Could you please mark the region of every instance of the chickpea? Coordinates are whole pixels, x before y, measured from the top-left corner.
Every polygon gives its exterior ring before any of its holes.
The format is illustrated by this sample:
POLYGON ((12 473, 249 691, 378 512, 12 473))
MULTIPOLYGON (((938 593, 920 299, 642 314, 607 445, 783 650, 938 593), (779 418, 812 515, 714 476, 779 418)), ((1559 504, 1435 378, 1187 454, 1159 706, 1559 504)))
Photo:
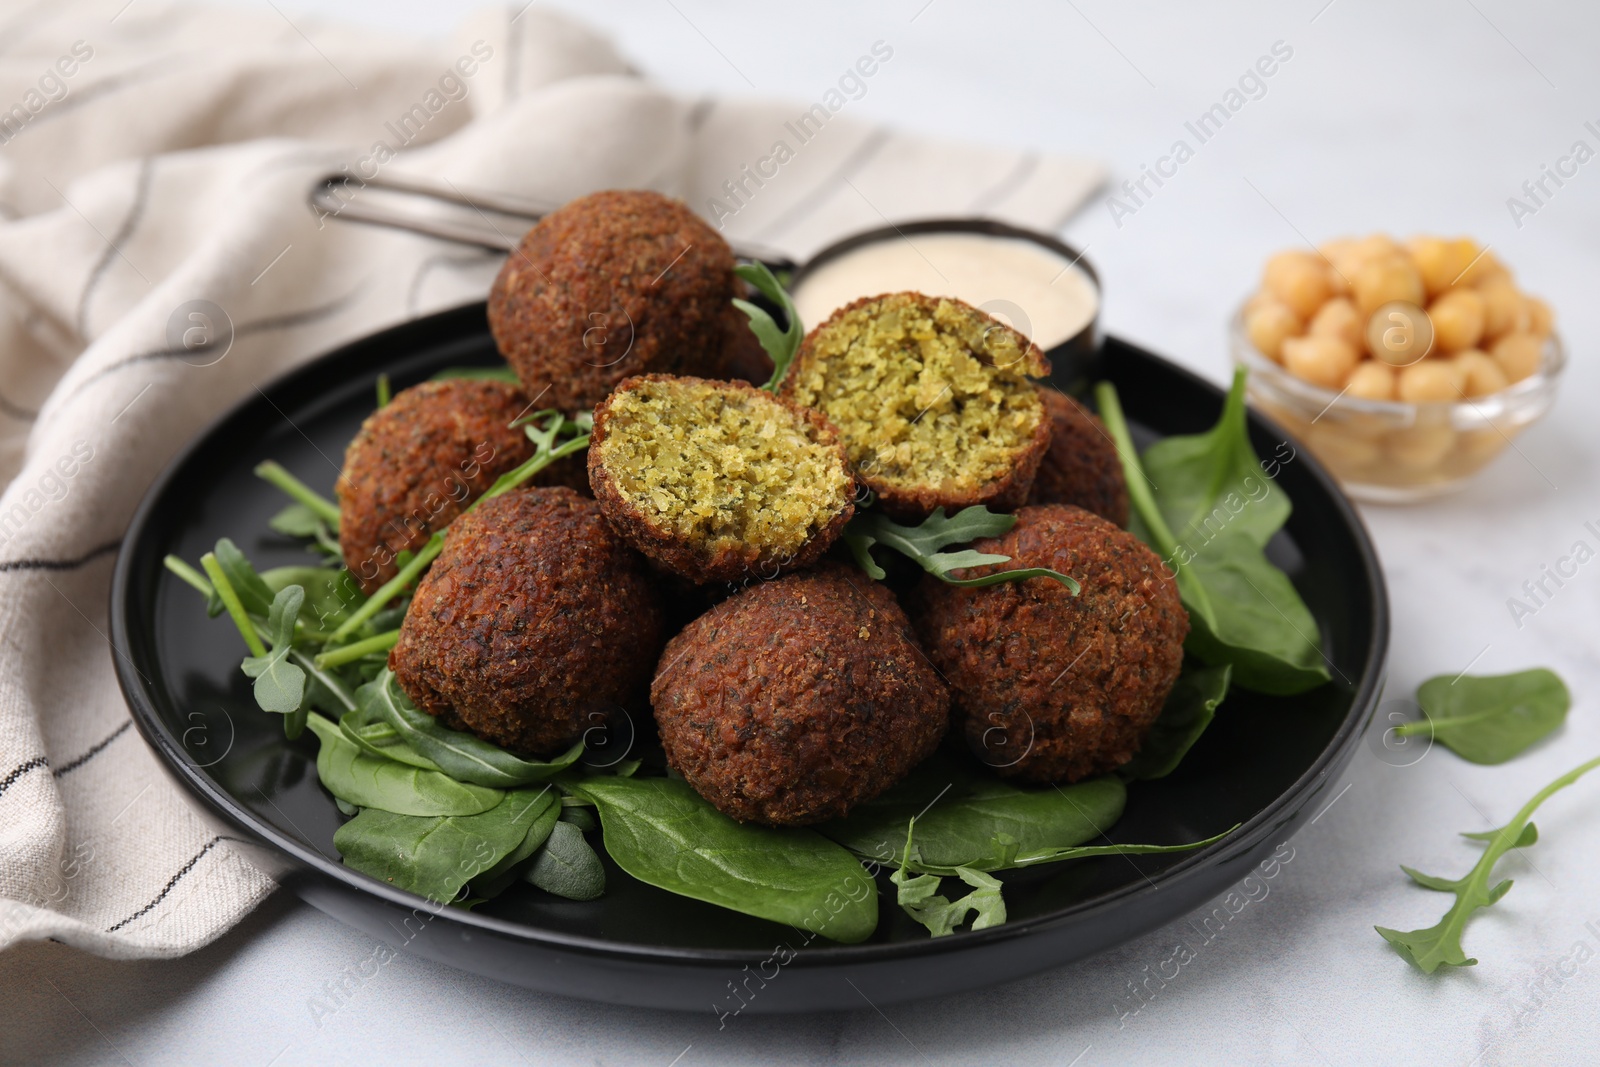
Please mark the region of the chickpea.
POLYGON ((1357 306, 1364 316, 1369 316, 1379 307, 1392 301, 1404 301, 1421 306, 1424 302, 1424 291, 1421 279, 1409 259, 1396 256, 1369 260, 1363 264, 1351 280, 1357 306))
POLYGON ((1472 286, 1480 286, 1496 281, 1510 282, 1510 272, 1490 251, 1479 249, 1475 242, 1463 237, 1454 243, 1461 249, 1462 261, 1462 271, 1457 284, 1472 286))
POLYGON ((1310 428, 1307 443, 1318 456, 1337 470, 1364 467, 1378 461, 1381 455, 1379 442, 1347 434, 1342 425, 1325 419, 1310 428))
POLYGON ((1470 349, 1477 345, 1483 334, 1485 313, 1483 299, 1477 290, 1463 288, 1450 290, 1437 297, 1427 309, 1433 323, 1436 342, 1446 352, 1456 352, 1470 349))
POLYGON ((1473 349, 1459 353, 1454 358, 1454 362, 1464 382, 1464 391, 1469 398, 1488 396, 1509 386, 1509 380, 1497 361, 1482 350, 1473 349))
POLYGON ((1416 472, 1427 470, 1437 466, 1450 452, 1456 441, 1456 435, 1449 425, 1420 425, 1393 431, 1387 442, 1386 452, 1390 461, 1402 468, 1416 472))
POLYGON ((1273 298, 1264 301, 1253 310, 1247 313, 1245 324, 1247 335, 1256 349, 1269 358, 1281 362, 1283 342, 1299 335, 1303 329, 1301 321, 1290 308, 1273 298))
POLYGON ((1395 399, 1396 391, 1396 371, 1387 364, 1374 360, 1362 360, 1350 374, 1346 386, 1346 394, 1352 397, 1369 400, 1388 401, 1395 399))
POLYGON ((1275 255, 1267 261, 1263 276, 1263 287, 1275 295, 1303 320, 1308 318, 1332 295, 1327 264, 1317 254, 1298 251, 1287 251, 1275 255))
POLYGON ((1323 304, 1309 322, 1308 331, 1311 335, 1336 337, 1348 344, 1359 353, 1364 349, 1364 321, 1352 301, 1344 297, 1336 297, 1323 304))
POLYGON ((1529 296, 1524 298, 1524 307, 1527 315, 1530 332, 1537 336, 1546 337, 1553 331, 1553 312, 1548 303, 1536 297, 1529 296))
POLYGON ((1491 353, 1508 380, 1513 383, 1523 380, 1538 371, 1542 360, 1545 339, 1526 333, 1511 333, 1502 337, 1494 343, 1491 353))
POLYGON ((1492 340, 1506 334, 1516 332, 1528 332, 1528 312, 1523 297, 1508 281, 1496 280, 1477 289, 1484 306, 1484 319, 1483 340, 1492 340))
POLYGON ((1360 259, 1356 254, 1356 241, 1348 238, 1340 238, 1325 243, 1319 247, 1318 251, 1328 264, 1332 292, 1337 296, 1346 295, 1350 289, 1350 280, 1359 265, 1360 259))
POLYGON ((1458 369, 1453 361, 1438 359, 1426 359, 1401 369, 1398 378, 1397 391, 1400 399, 1409 403, 1427 403, 1459 400, 1463 394, 1465 384, 1458 369))
POLYGON ((1406 252, 1395 240, 1384 234, 1374 234, 1354 242, 1354 251, 1359 260, 1363 261, 1375 259, 1393 258, 1403 256, 1406 252))
POLYGON ((1435 237, 1419 236, 1408 242, 1408 250, 1429 296, 1434 296, 1450 288, 1477 252, 1476 247, 1467 252, 1461 247, 1461 243, 1435 237))
POLYGON ((1360 357, 1351 346, 1336 338, 1324 336, 1308 336, 1285 340, 1282 347, 1283 363, 1291 373, 1307 381, 1334 390, 1342 389, 1360 357))

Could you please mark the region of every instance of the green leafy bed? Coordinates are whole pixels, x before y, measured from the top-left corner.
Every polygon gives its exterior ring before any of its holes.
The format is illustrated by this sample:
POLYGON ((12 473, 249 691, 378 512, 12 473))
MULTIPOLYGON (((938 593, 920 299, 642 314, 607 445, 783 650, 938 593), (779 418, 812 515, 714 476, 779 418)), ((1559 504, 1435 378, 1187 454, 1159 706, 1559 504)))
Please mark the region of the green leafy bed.
MULTIPOLYGON (((363 596, 338 562, 338 508, 271 462, 256 471, 295 501, 270 522, 277 534, 305 539, 323 564, 258 571, 230 540, 221 540, 196 568, 169 556, 168 569, 204 595, 211 615, 228 614, 247 645, 242 665, 261 710, 281 715, 291 741, 309 727, 318 745, 317 776, 348 817, 333 839, 347 866, 436 902, 470 907, 521 882, 567 899, 590 900, 604 892, 605 872, 595 844, 627 875, 664 890, 850 943, 868 938, 877 927, 880 871, 904 911, 936 936, 1005 922, 1002 872, 1096 856, 1187 851, 1221 839, 1155 844, 1116 843, 1108 835, 1121 815, 1129 783, 1171 774, 1210 723, 1232 682, 1269 693, 1296 693, 1328 680, 1313 620, 1286 577, 1261 551, 1289 514, 1289 502, 1251 451, 1245 432, 1241 376, 1215 429, 1203 435, 1168 439, 1136 457, 1114 391, 1103 385, 1098 400, 1127 467, 1141 536, 1170 562, 1194 624, 1185 670, 1139 755, 1118 774, 1058 787, 1018 788, 952 756, 938 755, 893 789, 836 822, 806 829, 742 825, 717 811, 665 768, 634 759, 599 768, 585 763, 582 742, 550 761, 530 761, 442 724, 413 706, 386 666, 415 581, 441 548, 441 534, 401 560, 400 574, 370 597, 363 596), (1197 548, 1198 534, 1226 513, 1224 528, 1197 548)), ((958 546, 1009 530, 1015 518, 974 507, 909 528, 866 509, 845 535, 864 571, 881 578, 873 548, 892 548, 948 581, 952 570, 1007 559, 958 546)), ((536 453, 488 490, 491 497, 523 483, 551 462, 587 447, 589 422, 544 410, 523 420, 536 453)), ((1055 580, 1077 589, 1070 575, 1016 570, 997 580, 1055 580)), ((766 340, 790 350, 797 338, 771 324, 766 340)))

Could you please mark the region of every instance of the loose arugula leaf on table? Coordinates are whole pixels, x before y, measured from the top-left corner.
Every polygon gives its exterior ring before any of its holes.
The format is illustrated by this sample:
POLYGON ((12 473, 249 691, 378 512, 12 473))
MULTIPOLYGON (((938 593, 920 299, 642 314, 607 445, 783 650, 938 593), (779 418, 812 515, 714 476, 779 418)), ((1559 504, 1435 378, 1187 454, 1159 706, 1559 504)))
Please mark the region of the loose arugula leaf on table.
POLYGON ((1150 780, 1164 777, 1172 772, 1213 720, 1215 711, 1227 694, 1231 676, 1231 666, 1203 668, 1187 662, 1161 711, 1133 759, 1117 770, 1119 775, 1129 780, 1150 780))
POLYGON ((305 696, 306 674, 300 666, 289 661, 297 621, 304 599, 304 591, 299 585, 288 585, 272 597, 268 611, 267 629, 272 651, 265 655, 253 655, 245 658, 241 665, 243 672, 254 680, 253 693, 257 704, 265 711, 291 716, 301 710, 305 696))
POLYGON ((548 789, 507 792, 499 803, 482 813, 462 816, 420 817, 366 808, 334 833, 334 844, 348 866, 442 904, 454 902, 468 884, 494 870, 504 859, 525 844, 539 819, 557 802, 553 790, 548 789))
POLYGON ((546 781, 572 766, 584 751, 581 740, 552 761, 527 761, 468 733, 449 729, 415 706, 400 688, 392 672, 385 667, 377 678, 358 689, 356 699, 368 722, 386 722, 409 747, 458 781, 499 788, 511 788, 546 781))
POLYGON ((607 854, 630 876, 670 892, 803 929, 846 943, 860 942, 875 930, 878 914, 875 883, 851 853, 812 830, 742 824, 719 812, 683 782, 675 779, 597 777, 570 784, 571 792, 597 805, 607 854))
POLYGON ((761 388, 775 393, 788 371, 804 337, 804 330, 797 310, 790 296, 765 264, 755 262, 736 266, 735 274, 783 309, 788 325, 781 331, 768 311, 747 300, 735 298, 732 303, 750 319, 750 327, 774 363, 773 375, 761 388))
POLYGON ((556 823, 524 876, 526 881, 557 896, 580 901, 596 899, 605 893, 605 873, 599 857, 585 839, 582 830, 571 822, 562 820, 556 823))
POLYGON ((1557 729, 1564 722, 1570 703, 1570 694, 1561 679, 1551 671, 1540 668, 1499 676, 1440 676, 1426 681, 1417 691, 1417 701, 1427 718, 1395 728, 1399 736, 1430 735, 1470 762, 1493 765, 1506 762, 1557 729))
POLYGON ((1537 808, 1554 793, 1569 786, 1600 764, 1598 757, 1557 778, 1532 797, 1505 826, 1493 831, 1463 834, 1469 838, 1488 843, 1483 855, 1466 875, 1454 880, 1427 875, 1407 866, 1400 868, 1416 883, 1428 889, 1455 894, 1456 899, 1439 922, 1430 927, 1405 932, 1379 926, 1374 928, 1410 962, 1428 974, 1443 966, 1473 966, 1479 961, 1466 956, 1461 940, 1467 922, 1476 911, 1499 902, 1514 884, 1510 878, 1490 885, 1494 866, 1509 850, 1533 845, 1538 840, 1537 829, 1530 819, 1537 808))
POLYGON ((1286 575, 1267 559, 1261 548, 1288 515, 1286 496, 1274 485, 1255 503, 1245 502, 1237 513, 1227 506, 1229 486, 1242 484, 1244 456, 1254 456, 1245 433, 1245 371, 1239 370, 1216 428, 1206 434, 1166 439, 1157 457, 1164 476, 1153 484, 1136 451, 1114 387, 1104 381, 1095 390, 1101 417, 1121 456, 1139 532, 1175 573, 1179 591, 1190 617, 1191 631, 1185 647, 1209 665, 1232 665, 1234 681, 1244 687, 1272 695, 1293 695, 1326 683, 1330 677, 1320 645, 1317 623, 1286 575), (1179 539, 1168 522, 1169 511, 1188 531, 1205 530, 1206 541, 1179 539), (1220 502, 1226 521, 1214 519, 1215 528, 1205 526, 1220 502))
POLYGON ((942 506, 916 526, 903 525, 874 510, 861 510, 847 525, 842 535, 861 568, 871 577, 881 581, 886 574, 873 558, 870 549, 879 544, 897 551, 950 585, 977 587, 1036 578, 1050 578, 1063 584, 1074 596, 1079 592, 1079 583, 1071 577, 1046 568, 1014 568, 979 577, 962 579, 951 576, 954 570, 1011 561, 1009 556, 966 549, 945 552, 948 546, 968 543, 981 537, 998 537, 1015 526, 1015 515, 991 513, 984 505, 967 507, 949 517, 942 506))
POLYGON ((339 726, 319 715, 309 716, 309 724, 320 740, 317 762, 318 776, 323 786, 335 796, 360 807, 413 816, 462 816, 479 814, 492 808, 505 796, 504 791, 457 781, 442 773, 431 771, 387 758, 370 755, 344 734, 339 726))
POLYGON ((986 871, 1006 867, 1006 849, 1032 851, 1078 845, 1100 835, 1120 818, 1126 801, 1126 787, 1120 779, 1109 776, 1063 786, 1022 789, 973 769, 940 753, 924 762, 906 779, 881 796, 858 806, 846 818, 822 824, 815 829, 860 856, 885 864, 900 852, 914 817, 916 821, 917 854, 914 867, 968 867, 986 871))

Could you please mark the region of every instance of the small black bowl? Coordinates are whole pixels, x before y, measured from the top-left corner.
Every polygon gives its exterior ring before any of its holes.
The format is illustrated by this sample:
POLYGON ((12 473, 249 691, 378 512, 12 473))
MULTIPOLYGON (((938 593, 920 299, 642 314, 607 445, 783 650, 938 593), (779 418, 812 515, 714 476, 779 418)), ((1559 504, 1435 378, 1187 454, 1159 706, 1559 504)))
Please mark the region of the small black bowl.
MULTIPOLYGON (((449 366, 499 363, 481 303, 406 323, 319 358, 251 395, 183 450, 151 488, 130 525, 115 571, 110 612, 117 673, 138 728, 201 814, 257 865, 304 900, 372 936, 452 966, 528 987, 612 1003, 715 1012, 786 1012, 859 1008, 863 994, 879 1005, 977 988, 1079 959, 1171 922, 1231 887, 1335 797, 1330 789, 1355 751, 1381 691, 1389 618, 1382 576, 1362 522, 1322 468, 1301 449, 1278 475, 1296 510, 1268 553, 1290 574, 1317 621, 1335 673, 1332 684, 1289 700, 1236 691, 1176 774, 1131 787, 1126 813, 1111 833, 1119 841, 1165 843, 1198 840, 1242 824, 1220 843, 1186 854, 1102 858, 1007 874, 1008 924, 933 940, 895 907, 892 887, 880 885, 881 922, 870 941, 846 947, 642 885, 611 866, 607 895, 593 902, 567 902, 522 885, 472 911, 437 906, 342 865, 331 839, 343 818, 316 778, 314 737, 285 741, 278 717, 259 712, 238 666, 243 647, 227 619, 208 619, 197 594, 162 568, 168 552, 192 561, 228 535, 261 567, 308 562, 302 545, 269 533, 267 521, 285 500, 250 472, 262 459, 275 458, 319 491, 331 491, 337 458, 373 405, 376 378, 386 372, 400 389, 449 366)), ((1221 412, 1221 391, 1169 362, 1113 338, 1105 342, 1102 363, 1141 439, 1208 428, 1221 412)), ((1251 435, 1258 452, 1273 455, 1286 438, 1271 423, 1251 415, 1251 435)))

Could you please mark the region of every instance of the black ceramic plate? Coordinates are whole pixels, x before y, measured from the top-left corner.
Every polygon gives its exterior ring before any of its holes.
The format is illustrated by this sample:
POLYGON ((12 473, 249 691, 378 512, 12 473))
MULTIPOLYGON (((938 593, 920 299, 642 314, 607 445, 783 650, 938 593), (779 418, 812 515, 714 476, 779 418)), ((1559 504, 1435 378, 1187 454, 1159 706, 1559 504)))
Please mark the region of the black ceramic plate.
MULTIPOLYGON (((1296 509, 1268 552, 1292 577, 1315 617, 1335 671, 1332 684, 1290 700, 1236 692, 1177 772, 1165 780, 1136 784, 1113 836, 1124 841, 1172 843, 1197 840, 1243 824, 1221 843, 1187 855, 1108 858, 1047 866, 1007 877, 1008 924, 933 940, 901 913, 886 890, 878 932, 862 945, 840 946, 642 885, 611 867, 607 895, 591 903, 561 901, 522 885, 472 912, 441 908, 343 866, 331 840, 342 818, 315 775, 315 738, 285 741, 279 718, 259 712, 239 669, 239 638, 225 620, 208 620, 195 593, 162 569, 167 552, 192 561, 228 535, 261 567, 308 562, 301 545, 265 532, 283 497, 250 473, 257 462, 274 457, 314 487, 331 494, 338 458, 373 404, 375 379, 386 371, 399 389, 450 365, 497 363, 481 303, 400 326, 318 359, 247 399, 186 449, 152 488, 132 522, 115 572, 111 613, 118 674, 140 731, 205 815, 263 869, 309 903, 371 935, 438 961, 524 986, 615 1003, 681 1009, 736 1008, 728 987, 798 951, 749 1003, 748 1012, 859 1008, 863 993, 878 1005, 979 987, 1082 958, 1178 918, 1227 889, 1333 798, 1329 790, 1356 747, 1380 691, 1387 640, 1387 608, 1380 569, 1359 518, 1328 476, 1303 449, 1278 477, 1296 509)), ((1152 354, 1109 338, 1096 371, 1114 382, 1141 437, 1202 431, 1219 416, 1218 389, 1152 354)), ((1268 422, 1251 417, 1257 452, 1271 455, 1285 437, 1268 422)))

